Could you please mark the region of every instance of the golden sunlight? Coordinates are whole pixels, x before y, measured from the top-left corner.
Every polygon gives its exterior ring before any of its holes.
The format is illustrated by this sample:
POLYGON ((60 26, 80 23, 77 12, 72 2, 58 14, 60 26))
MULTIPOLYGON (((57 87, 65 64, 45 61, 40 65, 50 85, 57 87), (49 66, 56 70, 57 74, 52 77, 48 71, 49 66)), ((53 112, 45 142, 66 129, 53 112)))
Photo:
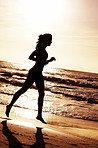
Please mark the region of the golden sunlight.
POLYGON ((35 0, 37 1, 33 0, 21 0, 20 4, 19 2, 19 6, 18 8, 19 12, 29 19, 33 20, 31 21, 37 21, 38 19, 38 23, 40 21, 48 21, 49 23, 50 19, 52 21, 55 19, 53 18, 57 19, 60 14, 62 10, 62 1, 58 0, 35 0))

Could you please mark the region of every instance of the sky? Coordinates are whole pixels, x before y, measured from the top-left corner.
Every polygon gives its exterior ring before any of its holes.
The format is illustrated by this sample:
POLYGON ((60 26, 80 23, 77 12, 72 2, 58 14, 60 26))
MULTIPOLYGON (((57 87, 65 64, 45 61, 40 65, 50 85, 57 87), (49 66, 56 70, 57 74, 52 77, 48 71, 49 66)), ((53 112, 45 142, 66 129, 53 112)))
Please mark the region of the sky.
POLYGON ((10 61, 12 62, 28 64, 34 64, 33 62, 28 60, 29 55, 35 50, 37 39, 40 34, 49 33, 53 34, 53 40, 51 46, 46 48, 49 54, 49 58, 53 55, 56 59, 56 61, 50 64, 50 67, 63 68, 67 69, 83 71, 92 72, 98 73, 98 0, 0 0, 0 60, 10 61))

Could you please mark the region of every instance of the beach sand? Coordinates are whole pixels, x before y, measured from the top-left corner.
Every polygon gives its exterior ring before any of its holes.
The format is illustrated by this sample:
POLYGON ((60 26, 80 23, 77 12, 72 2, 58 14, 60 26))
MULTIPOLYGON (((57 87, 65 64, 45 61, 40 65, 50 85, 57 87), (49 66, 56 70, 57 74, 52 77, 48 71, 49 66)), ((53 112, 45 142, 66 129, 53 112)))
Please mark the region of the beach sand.
MULTIPOLYGON (((20 148, 25 147, 30 148, 28 147, 35 148, 33 147, 44 148, 54 148, 58 147, 63 148, 76 148, 74 147, 81 148, 97 148, 98 146, 98 124, 97 122, 71 118, 63 117, 46 113, 43 114, 44 118, 47 122, 49 124, 44 124, 37 120, 36 120, 34 116, 32 119, 26 118, 22 116, 20 118, 19 114, 15 114, 16 107, 13 107, 12 111, 11 112, 11 119, 7 119, 5 115, 5 110, 6 106, 4 105, 0 105, 0 148, 9 148, 7 147, 14 148, 20 148)), ((25 110, 21 108, 17 108, 22 111, 22 110, 25 110)))

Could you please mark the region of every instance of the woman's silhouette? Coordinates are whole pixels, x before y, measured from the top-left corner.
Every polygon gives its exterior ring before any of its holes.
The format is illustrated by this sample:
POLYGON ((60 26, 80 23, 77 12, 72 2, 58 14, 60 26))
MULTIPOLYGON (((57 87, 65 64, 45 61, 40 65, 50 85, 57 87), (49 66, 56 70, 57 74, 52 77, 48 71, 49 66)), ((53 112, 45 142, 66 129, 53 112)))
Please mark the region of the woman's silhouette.
POLYGON ((51 45, 52 41, 52 35, 50 34, 44 34, 39 36, 38 41, 36 46, 36 50, 33 52, 32 53, 29 57, 29 59, 35 61, 35 65, 29 70, 27 78, 22 87, 22 88, 15 93, 12 100, 11 100, 10 104, 6 106, 6 114, 8 118, 9 116, 9 114, 11 109, 13 105, 20 96, 21 95, 27 91, 34 82, 35 82, 36 86, 38 90, 39 95, 38 100, 38 114, 36 118, 37 119, 44 123, 46 123, 42 117, 42 109, 43 105, 44 91, 44 81, 42 73, 42 71, 44 67, 44 65, 48 64, 48 63, 53 61, 56 59, 53 57, 49 60, 47 60, 48 56, 48 54, 45 49, 46 49, 46 47, 51 45))

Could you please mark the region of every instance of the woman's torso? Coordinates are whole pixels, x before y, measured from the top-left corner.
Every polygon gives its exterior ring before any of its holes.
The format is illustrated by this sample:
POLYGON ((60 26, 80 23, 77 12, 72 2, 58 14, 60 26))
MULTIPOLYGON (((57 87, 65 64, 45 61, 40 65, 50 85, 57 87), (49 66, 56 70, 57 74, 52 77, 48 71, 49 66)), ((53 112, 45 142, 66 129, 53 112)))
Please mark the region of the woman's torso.
POLYGON ((36 70, 41 72, 43 70, 44 66, 46 63, 47 57, 48 59, 48 54, 45 49, 39 49, 37 50, 36 51, 36 62, 33 68, 36 70))

